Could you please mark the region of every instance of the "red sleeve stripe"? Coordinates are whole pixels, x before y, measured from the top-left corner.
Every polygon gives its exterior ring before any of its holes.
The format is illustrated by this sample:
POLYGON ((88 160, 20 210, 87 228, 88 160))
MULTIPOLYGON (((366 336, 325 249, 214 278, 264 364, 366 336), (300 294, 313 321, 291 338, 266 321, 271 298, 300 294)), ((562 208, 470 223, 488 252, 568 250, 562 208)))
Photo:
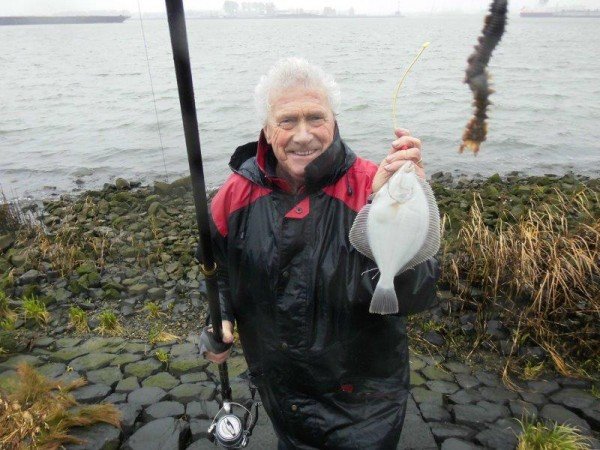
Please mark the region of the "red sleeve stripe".
POLYGON ((326 194, 343 202, 353 211, 358 212, 366 203, 372 189, 372 181, 376 172, 378 167, 372 162, 357 157, 355 162, 345 174, 333 185, 325 187, 323 190, 326 194), (351 189, 350 193, 348 189, 349 185, 351 189))
POLYGON ((219 233, 224 237, 228 235, 228 220, 230 215, 236 211, 251 204, 261 197, 271 193, 271 189, 266 188, 255 184, 243 177, 237 174, 232 174, 223 185, 213 199, 211 205, 211 215, 219 233))

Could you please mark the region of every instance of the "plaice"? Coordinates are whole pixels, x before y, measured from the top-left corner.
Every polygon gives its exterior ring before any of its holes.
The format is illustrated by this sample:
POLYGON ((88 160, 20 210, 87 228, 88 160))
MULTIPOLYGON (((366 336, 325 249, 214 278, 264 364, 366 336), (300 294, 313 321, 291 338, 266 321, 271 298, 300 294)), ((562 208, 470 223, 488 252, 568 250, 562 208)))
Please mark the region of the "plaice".
POLYGON ((350 242, 357 250, 376 262, 380 275, 369 309, 370 313, 389 314, 398 312, 398 300, 394 288, 394 277, 436 255, 440 245, 440 229, 439 214, 433 193, 428 183, 417 176, 415 164, 407 161, 376 194, 371 204, 364 207, 359 213, 350 232, 350 242))

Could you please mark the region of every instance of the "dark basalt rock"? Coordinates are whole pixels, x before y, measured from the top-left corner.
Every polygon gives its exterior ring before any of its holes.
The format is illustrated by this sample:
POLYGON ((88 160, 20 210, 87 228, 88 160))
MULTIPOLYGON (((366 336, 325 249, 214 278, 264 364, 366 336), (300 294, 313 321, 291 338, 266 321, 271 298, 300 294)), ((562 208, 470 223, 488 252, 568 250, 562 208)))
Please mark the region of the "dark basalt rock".
POLYGON ((138 429, 124 444, 122 448, 124 450, 178 450, 182 449, 190 434, 189 428, 189 424, 185 421, 169 417, 152 421, 138 429))
POLYGON ((112 425, 101 423, 88 427, 75 427, 70 430, 69 434, 79 439, 82 439, 86 441, 85 443, 76 445, 69 445, 65 448, 68 450, 117 450, 119 447, 121 439, 122 431, 112 425))

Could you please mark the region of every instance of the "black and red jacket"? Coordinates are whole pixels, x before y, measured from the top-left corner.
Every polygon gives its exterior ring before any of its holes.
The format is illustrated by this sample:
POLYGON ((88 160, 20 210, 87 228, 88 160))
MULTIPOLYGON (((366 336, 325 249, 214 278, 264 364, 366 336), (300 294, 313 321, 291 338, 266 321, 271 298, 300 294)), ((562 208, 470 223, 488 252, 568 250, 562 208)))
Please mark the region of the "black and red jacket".
MULTIPOLYGON (((211 222, 215 255, 220 266, 219 277, 223 318, 237 322, 240 338, 253 381, 258 386, 262 401, 280 438, 292 448, 387 449, 398 440, 402 426, 409 385, 409 368, 405 318, 401 316, 381 316, 368 313, 369 305, 377 279, 374 274, 375 263, 362 255, 349 244, 348 235, 358 211, 366 204, 377 167, 374 163, 357 157, 342 141, 337 131, 331 147, 306 167, 304 189, 293 195, 284 180, 275 176, 276 158, 262 133, 259 141, 240 146, 229 161, 233 173, 219 190, 211 204, 211 222)), ((410 298, 429 303, 435 299, 435 283, 439 275, 438 263, 432 259, 397 277, 396 286, 399 301, 410 298)))

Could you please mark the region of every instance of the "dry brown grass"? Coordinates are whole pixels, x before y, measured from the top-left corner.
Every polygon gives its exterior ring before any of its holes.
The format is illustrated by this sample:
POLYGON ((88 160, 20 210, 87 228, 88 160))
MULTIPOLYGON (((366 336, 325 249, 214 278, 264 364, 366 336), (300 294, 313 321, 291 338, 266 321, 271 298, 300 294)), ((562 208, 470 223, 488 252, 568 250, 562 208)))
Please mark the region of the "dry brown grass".
POLYGON ((70 443, 79 444, 84 442, 68 433, 71 427, 86 426, 103 422, 120 428, 120 412, 113 404, 91 405, 73 408, 78 405, 70 393, 73 389, 85 385, 85 380, 79 379, 70 383, 66 383, 50 380, 36 372, 33 368, 27 365, 21 365, 18 369, 18 376, 7 392, 0 391, 0 448, 9 450, 34 449, 58 449, 64 444, 70 443))
POLYGON ((527 340, 533 341, 547 352, 559 372, 565 375, 590 375, 581 372, 581 361, 594 354, 600 343, 600 335, 597 324, 600 317, 600 218, 593 211, 593 205, 598 204, 598 195, 590 191, 583 191, 571 197, 556 191, 556 202, 530 211, 514 224, 500 222, 494 230, 484 223, 481 199, 476 198, 470 213, 468 222, 464 224, 450 250, 451 257, 444 258, 445 269, 444 280, 467 299, 470 286, 481 287, 485 297, 504 309, 504 313, 516 327, 513 336, 515 350, 527 340))
POLYGON ((71 273, 85 261, 93 261, 98 269, 103 269, 106 264, 106 260, 111 248, 110 239, 103 235, 99 236, 88 230, 80 223, 81 219, 78 215, 78 209, 87 210, 95 207, 92 201, 88 196, 82 204, 75 203, 65 207, 58 222, 46 226, 39 223, 29 227, 26 233, 20 232, 18 244, 27 248, 28 262, 39 270, 43 270, 42 262, 49 262, 54 270, 58 271, 63 277, 71 273))
POLYGON ((30 222, 21 211, 17 202, 9 202, 5 196, 4 192, 0 191, 0 234, 10 233, 14 233, 26 226, 30 225, 30 222))
POLYGON ((34 228, 34 236, 28 245, 28 257, 32 265, 46 261, 50 262, 52 269, 58 271, 62 277, 71 273, 85 261, 92 259, 100 269, 104 267, 107 250, 109 246, 108 240, 104 237, 98 237, 81 231, 80 227, 67 224, 60 224, 52 233, 48 233, 39 225, 34 228))

